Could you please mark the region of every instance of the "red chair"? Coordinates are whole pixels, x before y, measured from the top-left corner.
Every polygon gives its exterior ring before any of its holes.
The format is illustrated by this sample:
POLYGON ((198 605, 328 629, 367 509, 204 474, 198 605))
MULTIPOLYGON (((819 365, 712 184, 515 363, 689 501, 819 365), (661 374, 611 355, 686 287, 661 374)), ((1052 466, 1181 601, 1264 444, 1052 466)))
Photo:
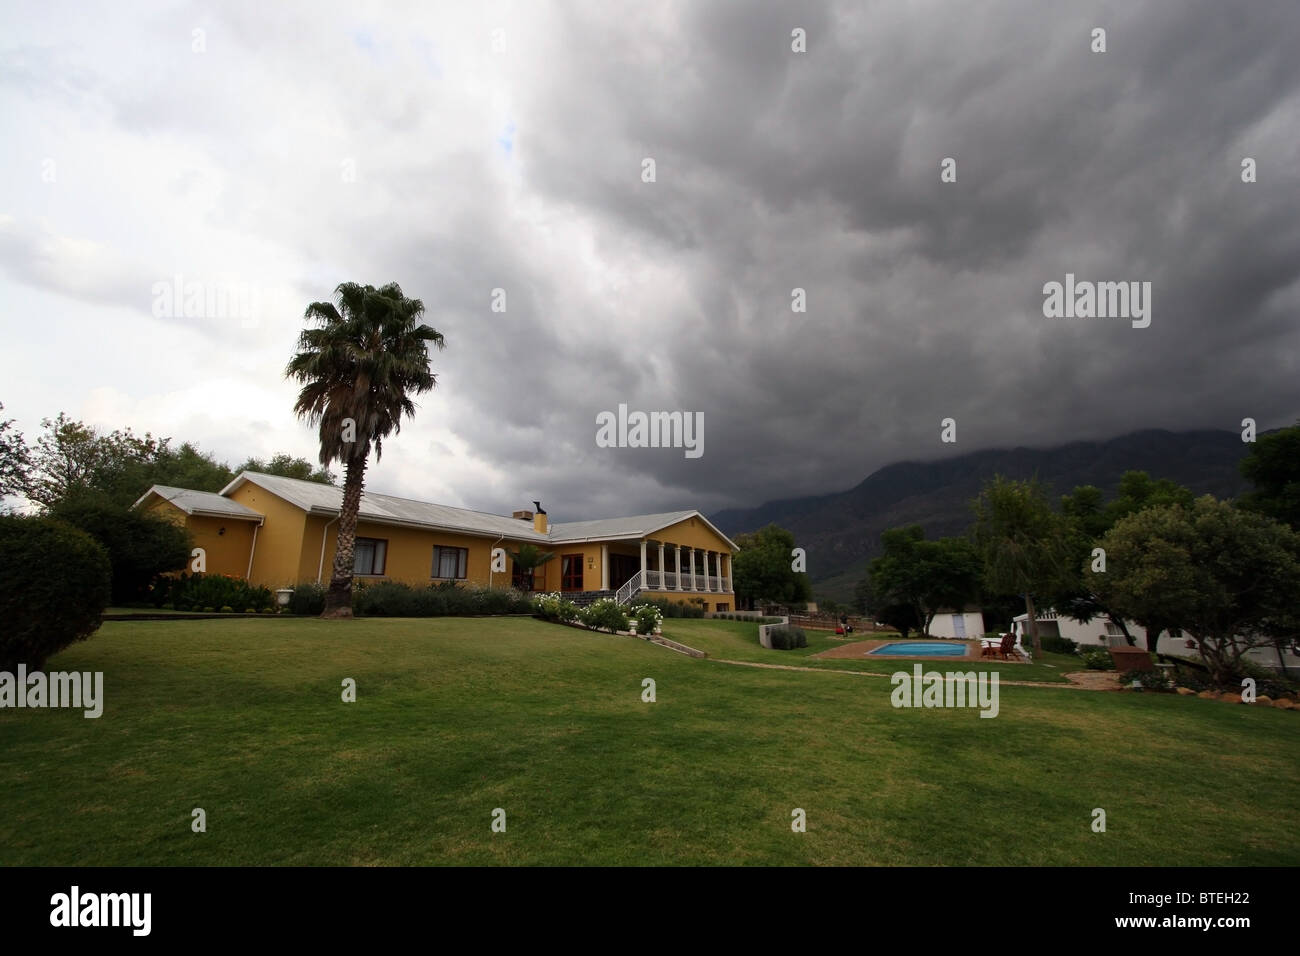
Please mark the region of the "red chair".
POLYGON ((1002 640, 1000 648, 1000 653, 1003 660, 1013 660, 1018 659, 1015 650, 1015 646, 1016 636, 1014 632, 1006 635, 1002 640))

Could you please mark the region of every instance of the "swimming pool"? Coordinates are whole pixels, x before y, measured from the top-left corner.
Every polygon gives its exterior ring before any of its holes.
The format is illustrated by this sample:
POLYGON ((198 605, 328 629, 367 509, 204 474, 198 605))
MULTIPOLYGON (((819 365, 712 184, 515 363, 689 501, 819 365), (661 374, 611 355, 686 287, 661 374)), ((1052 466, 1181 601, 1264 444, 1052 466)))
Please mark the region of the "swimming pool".
POLYGON ((872 650, 869 654, 876 655, 919 656, 965 656, 967 651, 966 645, 954 643, 920 642, 893 642, 872 650))

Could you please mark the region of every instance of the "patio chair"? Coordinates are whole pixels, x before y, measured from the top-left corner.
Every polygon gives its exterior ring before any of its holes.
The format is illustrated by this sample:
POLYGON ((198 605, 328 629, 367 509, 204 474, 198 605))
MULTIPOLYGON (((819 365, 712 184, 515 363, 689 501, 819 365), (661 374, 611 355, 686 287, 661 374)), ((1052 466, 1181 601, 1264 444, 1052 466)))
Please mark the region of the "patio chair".
POLYGON ((1003 660, 1018 660, 1018 656, 1015 649, 1016 637, 1014 632, 1003 637, 999 650, 1003 660))
POLYGON ((1006 635, 1001 635, 1002 640, 995 640, 987 638, 981 639, 981 657, 996 657, 1001 651, 1002 644, 1005 640, 1006 635))

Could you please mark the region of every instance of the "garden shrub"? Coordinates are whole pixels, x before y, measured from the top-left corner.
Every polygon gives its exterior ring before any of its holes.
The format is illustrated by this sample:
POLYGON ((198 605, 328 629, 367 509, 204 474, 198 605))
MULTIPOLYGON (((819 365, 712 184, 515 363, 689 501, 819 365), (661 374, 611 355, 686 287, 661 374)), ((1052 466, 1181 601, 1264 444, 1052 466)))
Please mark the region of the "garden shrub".
POLYGON ((1083 660, 1085 668, 1091 670, 1115 670, 1114 662, 1108 650, 1094 649, 1095 650, 1079 651, 1079 655, 1083 660))
POLYGON ((579 612, 579 620, 588 627, 607 631, 611 633, 628 630, 629 626, 629 620, 626 611, 613 598, 600 598, 579 612))
POLYGON ((659 609, 664 618, 704 618, 704 608, 698 604, 692 604, 661 598, 646 599, 645 603, 652 605, 659 609))
POLYGON ((642 604, 631 608, 630 615, 636 620, 638 634, 643 635, 652 634, 657 626, 659 626, 663 619, 661 611, 652 604, 642 604))
POLYGON ((106 549, 90 535, 53 518, 1 515, 0 520, 0 662, 0 669, 13 673, 20 662, 33 671, 43 669, 47 659, 76 641, 84 640, 98 629, 111 594, 111 563, 106 549))
POLYGON ((558 591, 535 596, 533 601, 536 614, 546 620, 568 623, 578 619, 579 609, 576 604, 566 599, 558 591))
MULTIPOLYGON (((1041 647, 1044 652, 1067 654, 1073 654, 1077 652, 1078 643, 1070 639, 1057 636, 1040 636, 1041 647)), ((991 635, 992 639, 997 639, 1000 635, 991 635)))
POLYGON ((180 610, 219 608, 226 606, 260 608, 273 606, 275 600, 272 591, 268 587, 251 585, 242 578, 217 574, 191 574, 183 572, 179 575, 159 578, 152 589, 155 606, 170 603, 180 610))
POLYGON ((361 587, 353 587, 353 612, 359 616, 388 617, 417 617, 525 614, 535 611, 532 599, 513 589, 460 586, 450 582, 439 582, 423 588, 396 581, 367 582, 361 587))
POLYGON ((221 613, 234 613, 234 608, 229 605, 224 605, 219 609, 221 613))
POLYGON ((293 591, 286 609, 296 615, 320 615, 324 609, 325 588, 315 582, 302 582, 293 586, 293 591))
MULTIPOLYGON (((111 503, 82 498, 57 505, 50 515, 88 533, 102 545, 108 554, 111 567, 111 599, 115 604, 124 605, 151 597, 150 587, 161 574, 185 568, 191 556, 191 539, 186 529, 153 514, 126 509, 111 503)), ((155 607, 163 601, 155 600, 155 607)))
POLYGON ((806 634, 802 628, 791 626, 788 627, 777 627, 769 630, 769 636, 773 649, 784 650, 808 647, 806 634))
POLYGON ((1117 676, 1123 686, 1130 686, 1136 680, 1142 688, 1149 691, 1172 691, 1172 685, 1162 672, 1156 671, 1137 671, 1117 676))

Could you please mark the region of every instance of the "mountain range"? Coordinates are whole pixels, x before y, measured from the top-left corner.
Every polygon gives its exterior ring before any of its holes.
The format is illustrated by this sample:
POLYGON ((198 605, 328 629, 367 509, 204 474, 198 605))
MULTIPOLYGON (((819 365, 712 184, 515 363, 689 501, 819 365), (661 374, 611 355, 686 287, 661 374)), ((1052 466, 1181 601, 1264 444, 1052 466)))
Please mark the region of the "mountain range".
POLYGON ((1237 431, 1190 431, 1142 430, 1104 441, 1078 441, 1054 447, 981 450, 941 460, 925 462, 906 461, 880 468, 851 489, 828 494, 772 501, 750 509, 726 509, 709 516, 712 522, 731 537, 774 523, 794 533, 796 544, 807 551, 808 570, 819 599, 851 600, 854 585, 864 576, 867 562, 880 553, 880 533, 890 528, 919 523, 929 539, 963 533, 972 523, 971 503, 986 482, 998 473, 1016 480, 1039 476, 1055 500, 1080 485, 1095 485, 1112 498, 1124 471, 1144 470, 1153 478, 1170 478, 1197 493, 1231 498, 1249 488, 1237 469, 1248 448, 1237 431))

